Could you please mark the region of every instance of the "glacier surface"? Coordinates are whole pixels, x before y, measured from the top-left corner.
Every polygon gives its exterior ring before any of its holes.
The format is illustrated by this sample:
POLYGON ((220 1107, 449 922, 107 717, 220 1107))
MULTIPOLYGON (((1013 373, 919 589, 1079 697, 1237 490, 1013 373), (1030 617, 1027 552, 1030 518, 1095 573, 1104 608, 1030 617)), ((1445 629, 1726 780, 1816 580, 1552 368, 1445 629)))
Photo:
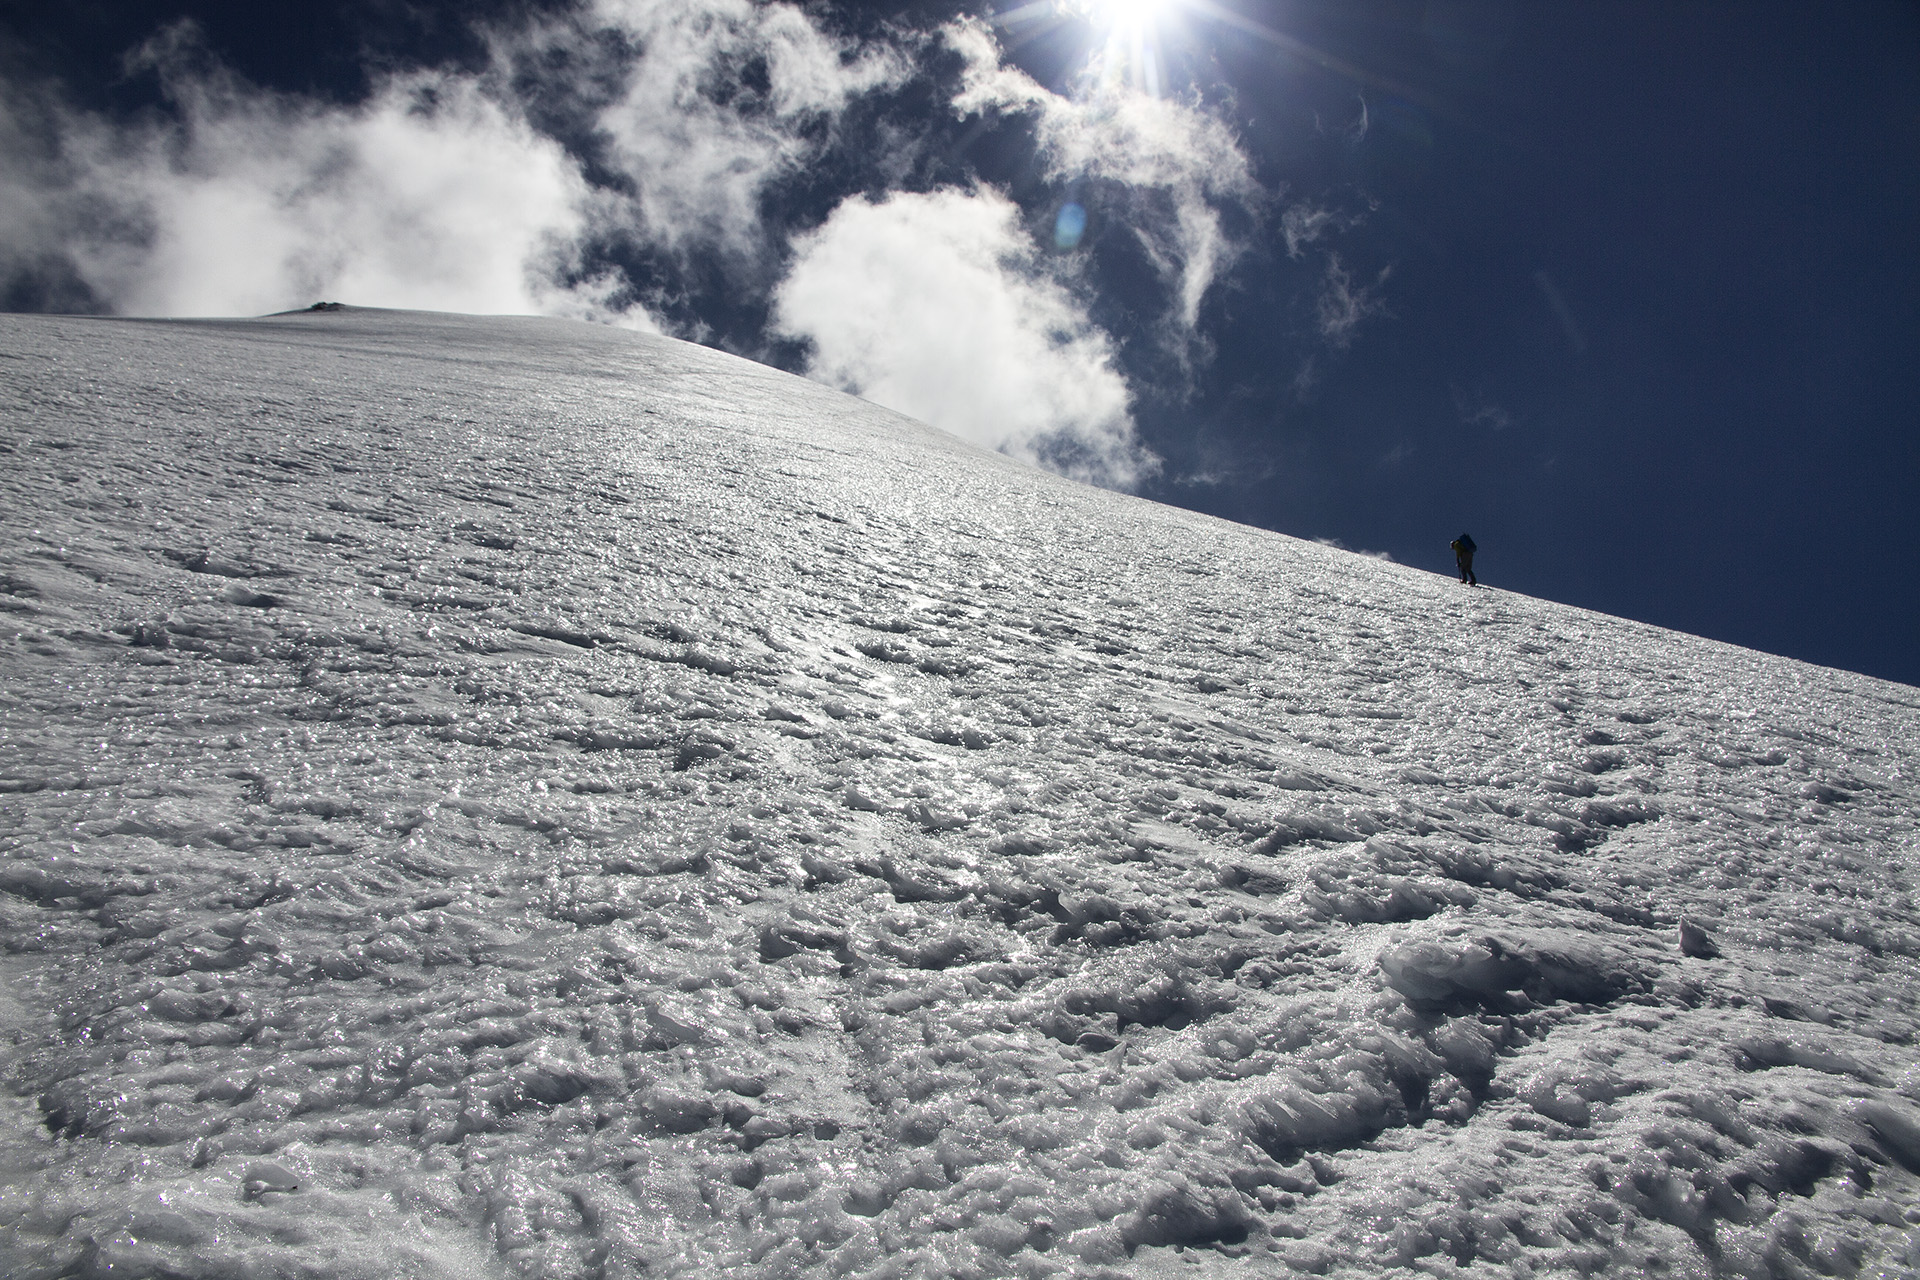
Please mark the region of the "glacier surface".
POLYGON ((1913 1275, 1920 1266, 1915 872, 1920 692, 1444 578, 1074 484, 976 450, 870 404, 698 346, 571 323, 349 310, 223 323, 0 316, 0 1258, 9 1277, 792 1276, 1913 1275))

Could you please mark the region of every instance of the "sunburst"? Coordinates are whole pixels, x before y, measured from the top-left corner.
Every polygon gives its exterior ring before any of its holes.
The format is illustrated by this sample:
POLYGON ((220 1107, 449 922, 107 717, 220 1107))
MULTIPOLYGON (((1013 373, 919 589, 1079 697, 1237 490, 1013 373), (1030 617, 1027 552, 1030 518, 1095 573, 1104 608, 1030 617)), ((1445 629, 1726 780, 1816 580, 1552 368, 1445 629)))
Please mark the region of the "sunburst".
POLYGON ((1072 22, 1091 27, 1098 40, 1087 63, 1096 83, 1107 89, 1129 88, 1158 96, 1166 84, 1161 53, 1164 32, 1174 11, 1192 0, 1032 0, 994 15, 993 24, 1012 33, 1015 46, 1072 22))
POLYGON ((1097 63, 1102 82, 1112 87, 1123 84, 1157 97, 1162 91, 1165 81, 1161 56, 1161 25, 1178 0, 1085 0, 1085 12, 1090 21, 1104 34, 1104 46, 1097 63))

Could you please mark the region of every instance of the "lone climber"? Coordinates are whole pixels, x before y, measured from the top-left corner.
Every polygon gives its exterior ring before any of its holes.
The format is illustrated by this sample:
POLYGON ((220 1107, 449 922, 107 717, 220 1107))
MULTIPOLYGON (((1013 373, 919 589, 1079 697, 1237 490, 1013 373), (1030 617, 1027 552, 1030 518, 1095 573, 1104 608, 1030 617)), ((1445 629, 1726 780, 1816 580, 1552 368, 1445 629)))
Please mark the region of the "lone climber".
POLYGON ((1477 548, 1470 536, 1464 532, 1450 544, 1455 554, 1461 582, 1471 586, 1477 586, 1477 579, 1473 570, 1473 558, 1477 548))

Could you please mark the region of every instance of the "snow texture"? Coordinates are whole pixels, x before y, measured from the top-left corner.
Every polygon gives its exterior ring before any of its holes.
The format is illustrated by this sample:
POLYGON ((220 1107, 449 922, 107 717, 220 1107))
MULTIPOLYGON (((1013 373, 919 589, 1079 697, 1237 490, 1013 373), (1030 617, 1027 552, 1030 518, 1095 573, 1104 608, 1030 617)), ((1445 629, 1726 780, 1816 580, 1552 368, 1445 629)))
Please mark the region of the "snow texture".
POLYGON ((345 310, 237 323, 0 316, 0 1052, 0 1269, 11 1277, 772 1276, 1913 1275, 1920 1266, 1915 874, 1920 692, 1538 601, 1072 484, 815 385, 677 341, 565 323, 345 310))

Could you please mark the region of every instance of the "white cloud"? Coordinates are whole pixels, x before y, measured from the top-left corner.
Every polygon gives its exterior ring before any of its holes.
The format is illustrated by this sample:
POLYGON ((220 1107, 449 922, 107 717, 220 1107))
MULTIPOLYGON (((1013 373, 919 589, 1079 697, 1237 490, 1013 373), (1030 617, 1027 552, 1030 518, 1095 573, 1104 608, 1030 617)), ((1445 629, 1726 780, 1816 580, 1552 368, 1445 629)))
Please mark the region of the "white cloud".
POLYGON ((1170 318, 1184 334, 1195 330, 1204 296, 1241 251, 1224 229, 1219 207, 1230 203, 1256 210, 1264 198, 1247 157, 1229 127, 1192 103, 1163 98, 1122 85, 1108 84, 1080 99, 1054 94, 1017 69, 1004 65, 990 31, 979 20, 963 20, 943 27, 942 38, 964 59, 962 86, 950 105, 960 116, 989 111, 1035 113, 1039 141, 1054 180, 1100 179, 1135 192, 1159 192, 1168 206, 1161 216, 1140 218, 1134 229, 1175 295, 1170 318))
POLYGON ((644 311, 619 305, 605 282, 571 285, 574 245, 587 227, 592 199, 574 161, 469 77, 426 73, 390 80, 364 105, 340 109, 258 90, 219 70, 189 72, 192 32, 177 26, 147 50, 177 110, 177 121, 127 128, 51 107, 56 158, 40 166, 39 209, 59 211, 66 221, 50 245, 101 301, 120 313, 171 315, 255 314, 331 297, 366 305, 486 312, 561 312, 649 327, 644 311))
POLYGON ((1302 256, 1303 248, 1329 232, 1343 229, 1349 223, 1333 210, 1305 203, 1289 206, 1282 217, 1282 233, 1286 243, 1289 257, 1297 259, 1302 256))
MULTIPOLYGON (((794 173, 821 150, 811 126, 837 116, 854 97, 903 82, 911 69, 898 51, 885 47, 857 49, 828 35, 803 11, 787 3, 758 4, 748 0, 599 0, 590 15, 600 34, 615 32, 639 52, 624 70, 620 92, 597 113, 597 125, 610 143, 609 162, 633 183, 633 218, 645 239, 670 250, 718 246, 740 255, 762 249, 761 199, 770 183, 794 173), (765 65, 764 90, 743 84, 741 69, 756 60, 765 65)), ((549 42, 572 39, 559 28, 548 28, 540 38, 549 42)))
POLYGON ((962 56, 964 66, 961 90, 950 102, 951 109, 961 117, 991 111, 1017 111, 1032 108, 1047 110, 1065 101, 1019 69, 1002 63, 999 47, 986 23, 966 18, 944 26, 940 34, 949 47, 962 56))
POLYGON ((793 267, 776 292, 777 323, 782 332, 812 342, 811 374, 981 445, 1100 484, 1127 488, 1158 465, 1134 440, 1127 387, 1115 366, 1112 342, 1065 289, 1042 273, 1016 207, 997 192, 943 190, 928 194, 896 193, 876 203, 860 197, 844 201, 820 228, 796 240, 793 267))
POLYGON ((716 248, 748 256, 768 250, 760 212, 766 188, 818 156, 828 123, 856 96, 903 81, 910 69, 898 48, 854 48, 828 34, 798 6, 745 0, 599 0, 572 18, 492 31, 497 71, 486 76, 428 72, 386 80, 366 103, 347 108, 259 90, 233 77, 200 51, 190 23, 170 27, 137 56, 163 79, 173 118, 129 126, 65 108, 53 93, 10 92, 0 111, 0 281, 75 279, 109 310, 149 314, 249 314, 336 296, 360 304, 487 312, 542 312, 654 328, 631 283, 583 261, 588 242, 624 239, 671 252, 716 248), (577 158, 529 125, 521 104, 551 93, 579 93, 583 67, 612 77, 613 92, 591 106, 587 123, 605 144, 604 160, 628 182, 624 190, 590 189, 577 158), (758 89, 743 83, 749 63, 765 70, 758 89))

